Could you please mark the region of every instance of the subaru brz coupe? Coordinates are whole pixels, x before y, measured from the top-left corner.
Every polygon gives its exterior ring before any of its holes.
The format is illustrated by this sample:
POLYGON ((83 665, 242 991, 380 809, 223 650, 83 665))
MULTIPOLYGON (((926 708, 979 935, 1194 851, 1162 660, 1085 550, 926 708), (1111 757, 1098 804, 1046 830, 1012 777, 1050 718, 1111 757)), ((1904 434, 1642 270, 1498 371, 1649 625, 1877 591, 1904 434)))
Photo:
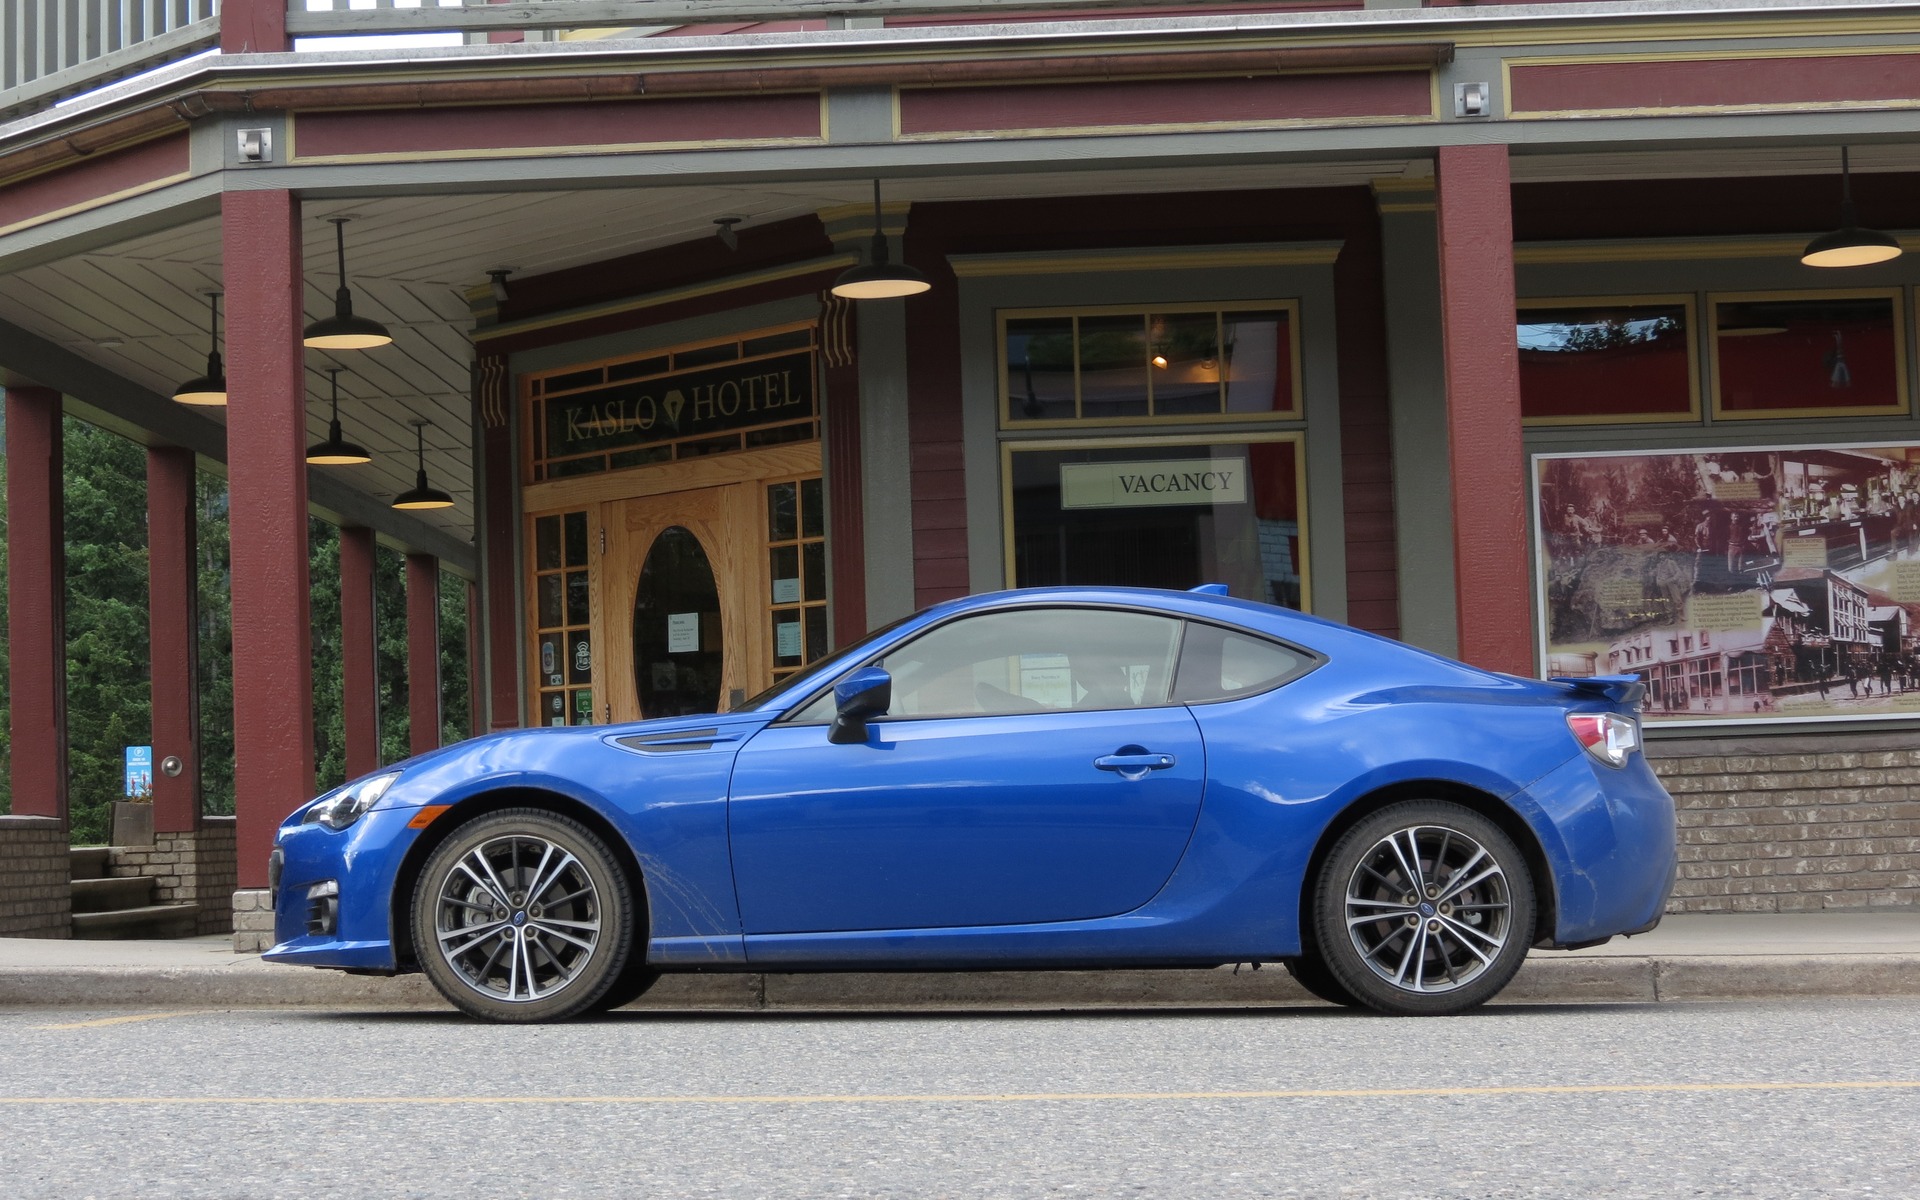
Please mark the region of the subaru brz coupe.
POLYGON ((1084 588, 1011 591, 938 604, 880 631, 726 713, 487 735, 417 757, 332 791, 296 810, 279 830, 270 865, 277 940, 267 959, 378 975, 421 970, 451 1003, 479 1019, 552 1021, 629 1004, 664 972, 1199 967, 1278 960, 1322 999, 1397 1014, 1453 1014, 1489 1000, 1510 981, 1530 948, 1574 948, 1653 928, 1662 914, 1676 863, 1674 805, 1639 750, 1637 678, 1527 679, 1490 673, 1341 625, 1226 596, 1216 584, 1193 592, 1084 588))

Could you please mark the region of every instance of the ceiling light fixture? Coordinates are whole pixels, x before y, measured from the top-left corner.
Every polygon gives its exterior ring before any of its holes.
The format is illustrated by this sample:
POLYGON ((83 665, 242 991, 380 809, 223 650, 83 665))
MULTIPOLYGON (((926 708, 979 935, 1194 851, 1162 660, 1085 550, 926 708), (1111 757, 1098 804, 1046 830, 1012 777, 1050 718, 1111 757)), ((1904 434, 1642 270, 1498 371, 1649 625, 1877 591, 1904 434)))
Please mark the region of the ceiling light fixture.
POLYGON ((510 299, 505 280, 513 272, 514 268, 497 268, 486 271, 490 284, 491 295, 497 304, 504 304, 510 299))
POLYGON ((392 343, 392 336, 382 324, 369 318, 359 317, 353 313, 352 296, 347 281, 344 253, 344 226, 349 218, 329 218, 336 228, 336 236, 339 285, 335 295, 335 311, 333 315, 314 322, 306 327, 303 340, 307 347, 319 349, 367 349, 392 343))
POLYGON ((1800 260, 1804 265, 1830 268, 1869 265, 1887 261, 1899 256, 1903 252, 1899 242, 1889 234, 1859 227, 1851 195, 1848 147, 1841 147, 1842 186, 1841 228, 1815 238, 1807 244, 1800 260))
POLYGON ((417 474, 415 487, 394 498, 391 507, 398 510, 418 510, 448 508, 455 503, 449 494, 430 487, 424 467, 424 429, 431 423, 423 418, 414 418, 410 423, 416 428, 417 454, 417 474))
POLYGON ((742 222, 744 218, 733 216, 718 218, 712 223, 718 227, 716 235, 727 250, 734 251, 738 249, 739 239, 734 227, 742 222))
POLYGON ((362 447, 344 440, 339 415, 338 377, 342 368, 329 368, 332 405, 328 436, 326 440, 309 448, 305 460, 312 465, 354 465, 371 462, 371 455, 362 447))
POLYGON ((891 264, 882 219, 880 184, 876 178, 873 183, 874 197, 874 230, 866 263, 848 269, 837 278, 831 289, 834 295, 855 300, 905 297, 926 292, 932 287, 923 274, 906 264, 891 264))
POLYGON ((173 399, 184 404, 198 406, 225 406, 228 402, 227 384, 220 350, 219 309, 220 291, 207 292, 211 303, 210 346, 205 375, 190 380, 180 385, 173 394, 173 399))

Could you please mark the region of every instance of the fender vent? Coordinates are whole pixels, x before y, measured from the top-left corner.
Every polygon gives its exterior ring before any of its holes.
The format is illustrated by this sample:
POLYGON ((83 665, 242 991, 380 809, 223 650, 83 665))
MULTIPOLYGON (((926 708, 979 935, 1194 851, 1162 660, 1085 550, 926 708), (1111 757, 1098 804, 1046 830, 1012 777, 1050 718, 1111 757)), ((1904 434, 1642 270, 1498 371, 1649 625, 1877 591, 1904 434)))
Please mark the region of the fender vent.
POLYGON ((618 744, 626 748, 645 753, 668 753, 690 751, 704 751, 712 748, 719 732, 717 728, 679 730, 668 733, 632 735, 615 739, 618 744))

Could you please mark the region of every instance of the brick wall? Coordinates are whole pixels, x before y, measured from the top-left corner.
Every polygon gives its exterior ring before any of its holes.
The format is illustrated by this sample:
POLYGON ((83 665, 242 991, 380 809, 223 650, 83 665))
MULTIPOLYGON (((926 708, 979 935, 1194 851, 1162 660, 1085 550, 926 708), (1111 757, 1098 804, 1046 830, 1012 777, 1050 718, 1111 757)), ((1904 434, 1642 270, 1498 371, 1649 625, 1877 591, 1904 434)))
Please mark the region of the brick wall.
POLYGON ((1658 740, 1648 743, 1648 755, 1678 807, 1680 871, 1668 912, 1778 912, 1920 906, 1920 736, 1900 733, 1658 740))
POLYGON ((201 935, 229 933, 233 927, 231 897, 237 885, 236 845, 233 817, 207 817, 199 830, 188 832, 157 832, 152 847, 113 847, 110 874, 116 877, 149 876, 155 878, 154 903, 197 903, 200 907, 196 930, 201 935))
POLYGON ((72 937, 70 862, 67 832, 54 817, 0 816, 0 936, 64 939, 72 937))

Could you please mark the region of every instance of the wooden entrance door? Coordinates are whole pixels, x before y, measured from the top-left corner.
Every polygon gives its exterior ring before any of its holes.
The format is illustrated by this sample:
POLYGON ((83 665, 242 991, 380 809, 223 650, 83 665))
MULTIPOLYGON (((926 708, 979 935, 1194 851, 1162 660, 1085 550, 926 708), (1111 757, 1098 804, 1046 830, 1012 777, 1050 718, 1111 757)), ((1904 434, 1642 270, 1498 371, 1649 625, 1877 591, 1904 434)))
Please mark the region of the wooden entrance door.
POLYGON ((763 688, 769 671, 759 630, 765 607, 756 603, 766 589, 758 484, 726 485, 605 503, 602 516, 607 541, 599 587, 605 657, 604 689, 610 717, 614 722, 722 710, 763 688))

